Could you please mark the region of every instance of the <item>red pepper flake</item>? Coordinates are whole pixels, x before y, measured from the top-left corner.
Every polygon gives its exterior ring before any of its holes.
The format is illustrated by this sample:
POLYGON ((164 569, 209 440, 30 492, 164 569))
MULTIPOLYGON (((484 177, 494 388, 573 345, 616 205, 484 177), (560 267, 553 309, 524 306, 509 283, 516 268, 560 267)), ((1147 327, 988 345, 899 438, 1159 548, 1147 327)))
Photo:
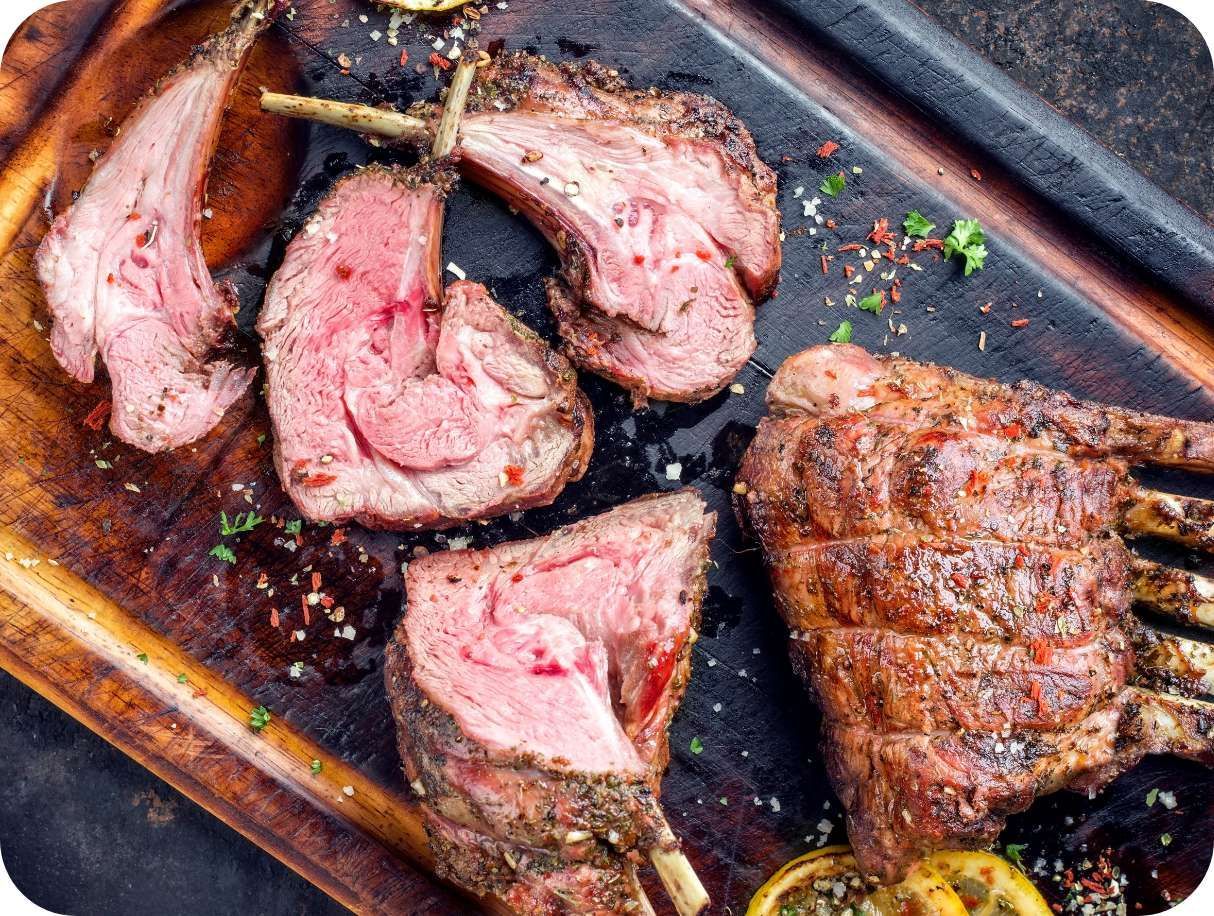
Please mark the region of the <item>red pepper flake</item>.
POLYGON ((326 608, 332 608, 336 602, 330 595, 325 594, 320 597, 320 604, 326 608))
POLYGON ((1050 662, 1052 655, 1051 647, 1043 640, 1034 640, 1030 645, 1033 651, 1033 661, 1039 665, 1044 665, 1050 662))
POLYGON ((517 584, 523 580, 523 575, 519 572, 517 572, 512 575, 511 580, 512 582, 517 584))
POLYGON ((1022 425, 1018 422, 1013 422, 1003 426, 1001 430, 1002 434, 1010 438, 1016 439, 1021 437, 1025 434, 1022 425))
POLYGON ((970 174, 973 179, 977 181, 982 181, 982 176, 978 169, 973 168, 970 170, 970 174))
POLYGON ((520 466, 511 464, 504 467, 504 472, 508 483, 512 486, 519 486, 523 483, 524 477, 524 468, 520 466))
POLYGON ((969 587, 971 581, 966 577, 959 573, 953 573, 951 576, 952 583, 960 589, 965 589, 969 587))
POLYGON ((713 255, 709 252, 701 249, 698 249, 696 252, 697 257, 704 261, 708 261, 712 260, 713 255))
POLYGON ((441 56, 436 52, 432 52, 429 57, 429 61, 432 65, 444 70, 450 69, 452 65, 450 61, 446 58, 441 56))
POLYGON ((840 147, 838 143, 832 140, 827 140, 818 148, 817 153, 818 157, 824 159, 829 157, 835 153, 840 147))
POLYGON ((882 218, 874 221, 874 228, 866 237, 876 245, 892 244, 896 237, 888 228, 889 223, 888 218, 882 218))
POLYGON ((890 291, 890 299, 893 304, 899 303, 902 295, 899 281, 895 281, 894 285, 890 291))
POLYGON ((310 624, 310 608, 306 595, 301 595, 301 604, 305 626, 310 624))
POLYGON ((635 265, 640 265, 644 264, 645 260, 645 255, 638 254, 634 256, 633 261, 635 265))
POLYGON ((138 235, 135 240, 136 246, 139 248, 145 248, 148 243, 148 236, 146 232, 138 235))
POLYGON ((409 59, 409 55, 407 50, 402 50, 400 57, 400 66, 404 68, 407 64, 409 59))
POLYGON ((943 241, 939 239, 919 239, 914 242, 912 247, 914 251, 918 252, 929 249, 942 250, 943 246, 943 241))
POLYGON ((311 583, 313 592, 321 590, 322 585, 322 576, 320 572, 313 571, 311 575, 311 583))
POLYGON ((1025 327, 1030 324, 1031 319, 1027 318, 1021 318, 1010 321, 1010 326, 1017 329, 1025 327))
POLYGON ((270 616, 270 625, 274 628, 279 628, 280 624, 279 610, 275 607, 271 609, 270 616))
POLYGON ((115 283, 115 278, 113 273, 108 273, 106 279, 106 283, 111 285, 115 283))
POLYGON ((825 227, 830 230, 833 230, 837 228, 837 222, 832 218, 828 218, 825 222, 825 227))
POLYGON ((850 243, 839 247, 837 251, 842 252, 860 251, 864 247, 856 243, 850 243))
POLYGON ((336 528, 330 537, 330 546, 338 546, 345 542, 348 539, 345 528, 336 528))
POLYGON ((303 486, 310 488, 316 488, 325 486, 333 483, 337 479, 335 475, 327 473, 317 473, 315 474, 307 474, 301 482, 303 486))
POLYGON ((335 269, 336 275, 343 281, 351 279, 352 274, 352 268, 343 264, 338 264, 335 269))
POLYGON ((128 217, 128 221, 136 221, 141 219, 141 214, 137 211, 132 211, 128 217))
POLYGON ((112 410, 112 404, 110 400, 106 400, 98 403, 83 420, 83 425, 95 431, 99 431, 112 410))
POLYGON ((845 279, 850 279, 855 273, 855 267, 850 264, 845 264, 843 267, 843 272, 845 279))
POLYGON ((258 589, 265 589, 268 585, 268 576, 266 572, 262 571, 259 575, 256 585, 258 589))
POLYGON ((824 275, 829 273, 829 265, 828 258, 824 253, 821 257, 821 270, 824 275))

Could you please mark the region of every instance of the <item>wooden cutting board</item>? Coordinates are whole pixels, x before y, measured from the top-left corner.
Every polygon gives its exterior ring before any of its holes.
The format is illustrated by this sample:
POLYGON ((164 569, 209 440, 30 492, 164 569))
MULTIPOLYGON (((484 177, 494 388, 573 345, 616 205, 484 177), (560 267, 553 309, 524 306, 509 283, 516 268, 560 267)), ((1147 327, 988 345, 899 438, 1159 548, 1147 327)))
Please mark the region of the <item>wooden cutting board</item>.
MULTIPOLYGON (((1011 380, 1022 376, 1112 402, 1199 419, 1214 418, 1214 231, 904 5, 893 0, 729 2, 722 0, 514 1, 483 16, 481 38, 567 60, 595 56, 640 84, 710 92, 744 118, 780 176, 786 264, 779 296, 759 309, 760 350, 738 380, 742 389, 694 407, 659 406, 635 415, 618 389, 586 377, 600 432, 589 474, 548 509, 451 533, 480 546, 545 531, 644 493, 693 483, 722 515, 692 685, 673 731, 664 803, 721 912, 737 912, 775 866, 826 839, 844 842, 840 811, 817 753, 817 716, 791 675, 757 555, 740 537, 727 506, 732 472, 761 412, 765 381, 786 355, 824 339, 845 316, 860 343, 1011 380), (942 224, 956 216, 979 217, 990 234, 987 269, 967 279, 942 262, 905 277, 903 302, 881 318, 845 308, 837 260, 824 276, 820 256, 864 237, 877 217, 899 221, 914 206, 942 224), (817 225, 803 207, 825 175, 843 168, 848 189, 819 206, 838 231, 817 225), (842 145, 827 163, 814 152, 827 139, 842 145)), ((49 355, 47 311, 30 266, 51 209, 64 208, 135 99, 227 16, 227 3, 75 0, 35 15, 9 46, 0 83, 0 299, 0 665, 354 910, 371 913, 461 913, 474 905, 429 877, 426 844, 400 771, 381 676, 382 649, 401 608, 400 566, 419 549, 445 549, 444 535, 396 536, 305 525, 296 537, 281 526, 297 517, 271 469, 262 399, 247 397, 203 443, 155 458, 117 444, 87 421, 109 388, 71 383, 49 355), (273 520, 229 543, 239 559, 231 566, 207 555, 219 539, 218 514, 254 510, 273 520), (316 587, 346 610, 340 625, 299 602, 316 587), (255 734, 248 715, 259 704, 272 710, 272 724, 255 734)), ((259 43, 226 122, 209 190, 208 263, 242 291, 241 325, 248 338, 262 292, 291 234, 337 175, 389 156, 338 130, 286 123, 256 112, 257 86, 400 106, 435 93, 430 44, 451 17, 406 25, 391 46, 387 15, 354 0, 298 0, 295 18, 282 21, 259 43)), ((1154 759, 1094 799, 1055 795, 1012 821, 1004 840, 1028 844, 1024 856, 1072 865, 1108 846, 1130 879, 1126 898, 1151 913, 1197 886, 1214 846, 1214 777, 1194 764, 1154 759), (1143 797, 1154 786, 1176 792, 1177 809, 1147 808, 1143 797)), ((468 185, 451 199, 444 256, 492 287, 505 306, 551 336, 539 281, 556 263, 540 237, 491 196, 468 185)), ((1150 480, 1195 495, 1214 496, 1210 480, 1153 474, 1150 480)))

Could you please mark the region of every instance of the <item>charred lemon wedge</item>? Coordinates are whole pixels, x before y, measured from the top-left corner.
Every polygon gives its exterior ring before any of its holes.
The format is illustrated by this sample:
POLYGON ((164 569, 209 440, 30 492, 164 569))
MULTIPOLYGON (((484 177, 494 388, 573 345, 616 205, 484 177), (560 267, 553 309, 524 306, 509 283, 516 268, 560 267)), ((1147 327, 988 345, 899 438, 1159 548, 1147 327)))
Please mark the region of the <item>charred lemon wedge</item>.
POLYGON ((942 875, 928 863, 922 861, 912 869, 900 884, 878 888, 868 896, 867 901, 880 916, 967 916, 967 911, 961 899, 942 875))
POLYGON ((1027 877, 1003 858, 986 852, 964 851, 934 853, 927 861, 949 884, 964 905, 970 916, 1052 916, 1048 904, 1027 877))
POLYGON ((927 863, 920 863, 900 884, 878 889, 865 880, 858 870, 854 857, 848 846, 832 846, 804 855, 786 864, 769 879, 753 897, 747 911, 747 916, 892 916, 968 916, 965 907, 946 879, 927 863))
POLYGON ((858 871, 850 847, 841 845, 825 847, 792 860, 779 869, 753 896, 745 916, 801 916, 811 914, 842 914, 855 907, 862 913, 874 914, 876 910, 864 908, 863 902, 870 888, 858 871))
POLYGON ((377 0, 385 6, 416 12, 440 12, 454 9, 472 1, 470 0, 377 0))

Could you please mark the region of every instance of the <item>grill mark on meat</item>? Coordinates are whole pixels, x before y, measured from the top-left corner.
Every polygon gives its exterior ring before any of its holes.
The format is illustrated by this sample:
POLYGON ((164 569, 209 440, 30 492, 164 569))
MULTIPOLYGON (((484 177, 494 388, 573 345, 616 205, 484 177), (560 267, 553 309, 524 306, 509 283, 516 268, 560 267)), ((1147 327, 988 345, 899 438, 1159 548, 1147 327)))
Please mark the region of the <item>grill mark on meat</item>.
POLYGON ((863 871, 895 882, 918 856, 940 849, 982 846, 994 840, 1008 815, 1025 809, 1036 796, 1059 788, 1099 788, 1148 753, 1169 752, 1212 763, 1213 714, 1207 705, 1140 690, 1137 649, 1147 653, 1156 639, 1131 616, 1131 555, 1115 532, 1128 528, 1127 512, 1143 498, 1128 472, 1129 460, 1214 470, 1213 428, 1091 404, 1029 384, 1006 386, 901 359, 871 357, 856 346, 813 347, 785 361, 768 388, 771 417, 763 420, 742 464, 734 502, 745 527, 761 542, 781 615, 793 631, 792 663, 822 705, 828 772, 848 812, 848 833, 863 871))

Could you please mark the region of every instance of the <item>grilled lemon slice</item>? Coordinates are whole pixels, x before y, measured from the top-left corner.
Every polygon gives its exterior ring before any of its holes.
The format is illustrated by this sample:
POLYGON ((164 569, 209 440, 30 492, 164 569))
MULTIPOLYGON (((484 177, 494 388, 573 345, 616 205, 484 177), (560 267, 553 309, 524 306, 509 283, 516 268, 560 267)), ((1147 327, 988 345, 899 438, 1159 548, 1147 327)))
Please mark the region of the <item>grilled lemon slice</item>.
POLYGON ((961 899, 942 875, 927 863, 921 862, 912 869, 900 884, 876 889, 868 896, 867 901, 880 916, 967 916, 967 911, 961 899))
POLYGON ((746 916, 823 916, 827 914, 877 916, 967 916, 965 907, 943 876, 922 862, 899 885, 874 889, 859 872, 850 848, 846 846, 832 846, 804 855, 786 864, 762 886, 752 899, 746 916))
POLYGON ((839 845, 822 848, 792 860, 779 869, 756 893, 750 903, 746 916, 800 916, 810 914, 844 913, 851 907, 856 907, 863 913, 873 914, 876 910, 864 908, 863 901, 870 889, 857 870, 855 860, 848 846, 839 845))
POLYGON ((376 0, 384 5, 405 10, 419 12, 441 12, 457 8, 471 2, 471 0, 376 0))
POLYGON ((962 851, 936 853, 928 859, 928 863, 945 878, 961 900, 970 916, 1052 916, 1048 904, 1024 874, 1001 857, 985 852, 962 851))

